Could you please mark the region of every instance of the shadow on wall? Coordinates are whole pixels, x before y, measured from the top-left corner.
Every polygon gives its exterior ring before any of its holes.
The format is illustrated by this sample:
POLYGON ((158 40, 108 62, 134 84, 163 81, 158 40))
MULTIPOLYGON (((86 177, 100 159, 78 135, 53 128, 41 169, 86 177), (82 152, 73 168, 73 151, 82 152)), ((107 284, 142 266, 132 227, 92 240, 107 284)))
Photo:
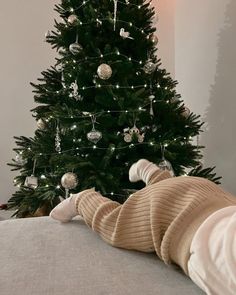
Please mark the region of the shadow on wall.
POLYGON ((208 148, 204 152, 204 157, 206 160, 206 166, 212 166, 212 163, 217 163, 216 171, 218 175, 223 175, 222 183, 223 187, 232 193, 236 194, 236 119, 236 42, 235 38, 236 30, 236 0, 231 0, 229 4, 227 5, 225 15, 225 27, 219 32, 218 39, 218 59, 216 69, 215 84, 211 86, 209 105, 203 118, 206 123, 207 127, 201 138, 201 143, 208 148))

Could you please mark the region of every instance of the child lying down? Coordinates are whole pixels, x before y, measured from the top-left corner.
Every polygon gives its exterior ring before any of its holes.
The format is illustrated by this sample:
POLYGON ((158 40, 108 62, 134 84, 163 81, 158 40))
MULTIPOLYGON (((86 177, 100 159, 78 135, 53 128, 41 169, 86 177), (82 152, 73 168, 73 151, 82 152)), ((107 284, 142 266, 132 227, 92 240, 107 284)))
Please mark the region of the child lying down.
POLYGON ((129 196, 123 205, 104 197, 93 189, 85 190, 66 199, 50 212, 51 217, 62 222, 69 222, 73 217, 80 215, 88 226, 98 233, 105 241, 113 246, 128 249, 138 250, 144 252, 154 252, 167 264, 176 263, 206 294, 215 295, 236 295, 236 198, 212 182, 201 177, 176 177, 172 178, 168 171, 161 170, 154 164, 144 159, 142 159, 132 165, 129 172, 129 178, 132 183, 141 180, 146 183, 146 187, 129 196))

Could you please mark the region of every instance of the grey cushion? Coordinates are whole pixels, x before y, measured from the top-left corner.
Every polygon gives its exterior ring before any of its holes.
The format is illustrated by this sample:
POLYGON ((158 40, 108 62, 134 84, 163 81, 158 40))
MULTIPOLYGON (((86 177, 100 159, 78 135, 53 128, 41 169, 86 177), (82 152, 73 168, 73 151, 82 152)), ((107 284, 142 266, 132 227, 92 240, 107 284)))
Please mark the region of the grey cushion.
POLYGON ((148 254, 114 248, 102 241, 100 237, 89 229, 82 220, 75 220, 70 223, 62 224, 48 217, 6 220, 0 222, 0 295, 7 295, 131 295, 162 295, 175 294, 198 295, 204 293, 192 283, 190 279, 174 268, 165 266, 154 254, 148 254))

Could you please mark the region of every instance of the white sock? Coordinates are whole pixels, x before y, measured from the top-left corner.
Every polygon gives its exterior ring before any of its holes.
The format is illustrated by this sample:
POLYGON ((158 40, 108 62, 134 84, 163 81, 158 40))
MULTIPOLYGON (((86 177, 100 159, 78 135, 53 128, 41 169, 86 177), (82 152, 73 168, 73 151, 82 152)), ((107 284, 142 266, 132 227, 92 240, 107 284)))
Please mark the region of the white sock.
POLYGON ((72 220, 73 218, 74 217, 78 215, 78 213, 76 207, 76 201, 79 196, 79 194, 75 194, 70 197, 64 200, 55 207, 50 213, 50 217, 52 217, 52 218, 62 222, 68 222, 72 220))
POLYGON ((136 182, 140 180, 144 181, 147 184, 155 171, 159 170, 158 166, 151 162, 145 159, 140 159, 140 160, 132 165, 129 171, 129 180, 132 182, 136 182))

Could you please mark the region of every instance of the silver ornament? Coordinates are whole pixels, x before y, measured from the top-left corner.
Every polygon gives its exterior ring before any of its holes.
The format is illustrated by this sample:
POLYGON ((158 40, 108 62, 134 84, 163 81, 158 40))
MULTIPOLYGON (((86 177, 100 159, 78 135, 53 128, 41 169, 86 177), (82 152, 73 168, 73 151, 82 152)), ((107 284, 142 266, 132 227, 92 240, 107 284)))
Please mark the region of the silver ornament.
POLYGON ((61 181, 61 185, 67 190, 76 188, 78 184, 78 179, 76 174, 71 172, 67 172, 69 173, 66 173, 62 176, 61 181))
POLYGON ((132 128, 125 128, 124 131, 124 141, 128 143, 132 141, 134 140, 132 139, 138 140, 139 143, 142 143, 144 140, 144 136, 146 135, 140 133, 140 131, 136 126, 135 124, 132 128))
POLYGON ((46 125, 44 120, 40 118, 40 119, 37 120, 37 125, 38 129, 42 130, 45 129, 46 125))
POLYGON ((25 165, 27 162, 27 160, 23 158, 21 154, 16 154, 15 160, 17 163, 17 164, 21 165, 25 165))
POLYGON ((78 19, 77 15, 73 14, 69 16, 68 19, 68 23, 71 25, 76 25, 78 21, 78 19))
POLYGON ((60 130, 58 124, 56 128, 55 144, 55 149, 59 154, 61 151, 61 143, 60 130))
POLYGON ((144 66, 143 69, 146 74, 151 74, 155 71, 156 67, 156 65, 150 60, 148 60, 144 66))
POLYGON ((76 55, 82 52, 83 48, 79 43, 72 43, 69 47, 69 51, 74 55, 76 55))
POLYGON ((162 160, 158 165, 158 167, 162 170, 166 170, 170 172, 171 176, 174 176, 174 171, 172 166, 170 162, 164 158, 162 160))
POLYGON ((26 177, 25 181, 24 186, 34 189, 36 189, 38 186, 38 178, 33 175, 26 177))
POLYGON ((138 137, 138 141, 139 143, 143 143, 144 139, 145 134, 144 136, 144 134, 139 134, 138 137))
POLYGON ((78 91, 79 89, 76 79, 75 82, 74 82, 70 85, 70 89, 74 90, 72 91, 73 92, 68 95, 70 96, 68 97, 73 98, 77 101, 82 101, 83 99, 83 98, 79 93, 78 91))
POLYGON ((97 72, 97 73, 100 79, 105 80, 109 79, 112 75, 112 68, 107 64, 102 64, 98 67, 97 72))
POLYGON ((138 128, 134 125, 129 131, 130 135, 133 136, 131 135, 137 134, 137 136, 140 132, 138 128))
POLYGON ((130 143, 132 140, 132 138, 130 134, 126 133, 124 137, 124 141, 128 143, 130 143))
POLYGON ((158 37, 154 34, 150 34, 152 35, 149 35, 148 39, 155 45, 157 45, 159 41, 158 37))
POLYGON ((96 143, 102 139, 102 134, 99 130, 98 132, 94 127, 88 134, 87 132, 87 139, 92 142, 96 144, 96 143))
POLYGON ((135 39, 131 37, 129 32, 127 31, 124 30, 126 29, 122 28, 120 30, 120 36, 124 39, 133 39, 131 40, 135 39))
POLYGON ((153 105, 153 101, 155 98, 155 96, 154 95, 150 95, 149 97, 150 103, 150 115, 153 116, 154 116, 153 105))

